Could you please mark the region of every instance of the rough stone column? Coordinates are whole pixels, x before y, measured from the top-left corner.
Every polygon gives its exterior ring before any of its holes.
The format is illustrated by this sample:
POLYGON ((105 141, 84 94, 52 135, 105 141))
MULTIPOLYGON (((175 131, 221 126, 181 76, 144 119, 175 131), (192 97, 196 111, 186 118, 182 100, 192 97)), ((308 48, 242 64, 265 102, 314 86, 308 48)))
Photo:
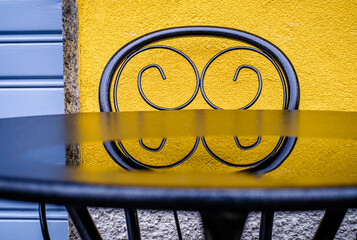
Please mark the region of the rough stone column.
MULTIPOLYGON (((79 113, 80 111, 79 91, 78 80, 78 57, 77 52, 78 34, 78 30, 77 7, 76 0, 63 0, 62 4, 63 38, 63 53, 64 67, 63 71, 64 83, 65 105, 65 113, 79 113)), ((66 145, 66 163, 72 165, 78 166, 80 162, 79 145, 66 145)))
MULTIPOLYGON (((62 0, 62 20, 63 50, 63 63, 64 93, 65 97, 64 100, 65 112, 66 114, 73 113, 79 113, 80 111, 78 76, 78 57, 77 53, 78 39, 78 30, 77 7, 76 0, 62 0)), ((79 144, 66 145, 66 164, 70 165, 79 166, 80 162, 80 148, 79 144)), ((79 238, 70 218, 69 219, 69 239, 79 239, 79 238)))

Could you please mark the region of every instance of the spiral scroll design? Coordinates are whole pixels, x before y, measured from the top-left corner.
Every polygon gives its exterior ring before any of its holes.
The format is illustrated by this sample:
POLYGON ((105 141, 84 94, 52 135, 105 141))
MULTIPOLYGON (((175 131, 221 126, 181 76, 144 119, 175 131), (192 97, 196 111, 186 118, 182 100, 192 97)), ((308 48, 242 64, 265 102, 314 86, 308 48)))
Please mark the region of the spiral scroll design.
POLYGON ((161 150, 164 146, 166 142, 167 139, 165 137, 161 142, 159 146, 160 147, 154 148, 152 148, 147 146, 143 143, 142 139, 139 139, 139 144, 146 150, 153 152, 157 152, 161 150))
MULTIPOLYGON (((135 52, 124 61, 119 70, 114 83, 113 94, 115 110, 119 111, 117 100, 117 89, 121 73, 122 73, 127 63, 136 55, 147 50, 160 48, 161 49, 167 49, 176 52, 185 58, 190 64, 195 72, 196 80, 196 87, 193 94, 189 100, 182 105, 172 108, 166 108, 155 104, 147 98, 142 87, 142 78, 143 74, 147 69, 154 68, 158 70, 163 80, 167 80, 163 69, 158 64, 151 64, 144 67, 139 71, 137 83, 139 92, 145 102, 152 107, 158 110, 177 110, 182 109, 189 105, 196 97, 199 89, 200 88, 203 97, 210 106, 215 109, 222 109, 214 104, 208 97, 204 89, 204 79, 209 66, 220 56, 228 52, 238 50, 247 50, 256 52, 262 55, 272 62, 278 72, 281 79, 284 91, 284 99, 283 110, 286 104, 286 87, 282 72, 273 60, 273 59, 263 52, 257 49, 249 47, 234 47, 223 50, 210 59, 204 68, 200 78, 197 68, 191 59, 185 54, 183 52, 168 46, 156 45, 158 46, 150 46, 135 52)), ((170 165, 157 166, 145 164, 132 157, 125 148, 122 142, 118 141, 119 147, 128 158, 140 166, 147 168, 157 169, 174 167, 186 161, 196 150, 201 138, 197 137, 194 145, 190 152, 182 159, 170 165)), ((268 156, 261 160, 251 164, 233 164, 217 156, 209 147, 205 138, 201 137, 202 142, 204 147, 211 156, 223 164, 233 167, 255 167, 271 157, 277 151, 283 139, 281 137, 276 147, 268 156)), ((259 85, 255 97, 246 105, 238 109, 240 110, 249 109, 258 99, 261 93, 263 85, 261 73, 254 66, 244 64, 246 65, 240 65, 236 70, 232 81, 237 81, 239 73, 243 69, 249 69, 255 72, 257 75, 259 85)), ((239 141, 238 137, 234 136, 235 143, 240 150, 249 150, 254 148, 260 144, 262 137, 258 136, 256 142, 248 146, 243 146, 239 141)), ((140 146, 147 151, 158 152, 163 149, 167 140, 165 137, 157 148, 152 148, 145 145, 141 138, 139 141, 140 146)))
MULTIPOLYGON (((242 50, 246 50, 255 52, 262 55, 266 58, 273 64, 277 71, 280 77, 282 83, 283 89, 283 97, 284 95, 283 104, 283 110, 287 103, 287 94, 285 80, 282 73, 280 69, 273 59, 265 53, 257 49, 250 47, 245 47, 234 47, 228 48, 218 53, 210 59, 204 68, 201 76, 200 83, 200 87, 202 95, 206 102, 214 109, 222 109, 214 104, 208 97, 204 89, 204 79, 207 71, 210 65, 220 56, 226 53, 231 51, 242 50)), ((209 147, 204 137, 200 137, 205 148, 210 155, 220 162, 226 165, 233 167, 253 167, 258 165, 262 163, 271 157, 278 149, 283 139, 282 136, 279 140, 278 143, 271 153, 266 157, 261 160, 251 164, 234 164, 226 161, 216 155, 209 147)), ((262 89, 262 79, 261 74, 258 69, 250 65, 240 65, 237 69, 233 78, 233 81, 236 81, 238 77, 240 71, 245 68, 253 70, 257 74, 259 86, 256 94, 252 101, 245 106, 238 109, 239 110, 245 110, 250 108, 258 99, 261 93, 262 89)), ((256 142, 249 146, 243 146, 241 145, 237 136, 234 137, 235 142, 239 149, 244 150, 249 150, 254 148, 260 144, 262 137, 258 135, 256 142)))
MULTIPOLYGON (((255 52, 265 57, 273 64, 279 75, 282 83, 284 96, 282 109, 293 110, 297 110, 299 105, 300 97, 299 83, 294 69, 289 60, 281 50, 266 40, 253 34, 235 29, 210 26, 187 26, 185 27, 177 27, 165 29, 150 33, 136 39, 128 43, 117 51, 108 62, 103 71, 99 87, 99 104, 101 112, 119 111, 117 100, 117 91, 119 79, 126 64, 136 55, 144 51, 157 48, 166 49, 178 53, 188 61, 194 70, 196 78, 196 86, 192 95, 188 101, 181 105, 174 108, 165 108, 151 102, 146 96, 141 84, 143 73, 150 68, 156 68, 164 81, 166 78, 164 71, 159 65, 155 64, 148 65, 140 70, 138 77, 138 89, 143 100, 152 107, 159 110, 177 110, 182 109, 189 105, 195 98, 200 90, 206 102, 214 109, 221 109, 211 101, 205 92, 204 87, 204 80, 206 72, 210 65, 216 58, 225 53, 232 51, 246 50, 255 52), (195 65, 188 56, 176 49, 166 46, 155 46, 149 45, 159 41, 179 37, 191 37, 198 36, 220 37, 231 39, 249 44, 251 47, 244 46, 225 49, 211 58, 204 68, 201 77, 199 74, 195 65), (109 93, 113 91, 112 95, 109 93)), ((132 157, 126 150, 121 142, 116 143, 112 141, 103 143, 105 148, 114 161, 127 170, 155 168, 166 168, 176 166, 187 160, 196 150, 200 140, 207 151, 217 160, 224 164, 234 167, 252 167, 247 170, 256 174, 269 172, 276 168, 285 160, 292 150, 296 142, 296 137, 281 137, 278 143, 271 153, 263 159, 255 163, 243 165, 241 164, 234 164, 224 160, 212 152, 207 143, 206 139, 197 137, 194 145, 190 152, 182 159, 172 164, 164 166, 153 166, 142 163, 132 157)), ((239 109, 249 109, 259 98, 263 84, 260 72, 254 66, 248 65, 237 66, 233 81, 236 81, 241 70, 245 68, 252 70, 257 74, 259 85, 258 90, 254 98, 246 105, 239 109)), ((159 147, 153 148, 146 146, 140 138, 139 143, 145 150, 153 152, 160 152, 164 147, 167 140, 165 137, 161 142, 159 147)), ((242 150, 249 150, 259 145, 262 138, 259 136, 255 143, 248 146, 243 146, 235 136, 234 140, 238 148, 242 150)))
POLYGON ((192 102, 197 95, 199 88, 199 78, 200 80, 199 74, 197 68, 191 59, 187 55, 180 51, 172 47, 159 45, 154 45, 156 46, 151 46, 143 48, 135 52, 128 57, 123 63, 120 68, 118 72, 114 83, 113 94, 114 105, 116 111, 119 111, 117 100, 117 90, 120 76, 128 62, 135 56, 140 53, 152 49, 166 49, 177 53, 184 57, 188 61, 192 67, 195 73, 196 79, 196 87, 193 94, 189 100, 185 103, 177 107, 173 108, 166 108, 158 106, 152 103, 145 95, 142 89, 141 84, 141 80, 143 72, 148 69, 153 67, 158 69, 164 81, 166 77, 161 67, 156 64, 152 64, 145 67, 139 72, 138 79, 138 88, 141 95, 144 100, 152 107, 159 110, 179 110, 184 108, 192 102))
POLYGON ((234 136, 234 138, 235 142, 239 149, 240 148, 242 150, 248 150, 253 148, 257 146, 261 141, 262 137, 260 136, 258 136, 258 138, 256 142, 249 146, 243 146, 241 145, 237 136, 234 136))
MULTIPOLYGON (((142 52, 152 49, 166 49, 177 53, 186 59, 192 67, 194 71, 196 78, 196 87, 193 94, 189 100, 183 104, 179 106, 172 108, 167 108, 159 106, 153 103, 149 100, 145 94, 141 84, 142 80, 142 76, 144 72, 148 69, 152 68, 156 68, 159 72, 163 80, 167 80, 165 74, 163 70, 159 65, 155 64, 151 64, 146 66, 139 71, 137 84, 139 92, 141 96, 147 104, 154 108, 158 110, 179 110, 184 108, 190 104, 195 98, 199 90, 199 83, 200 77, 197 68, 191 59, 187 55, 180 51, 172 47, 159 45, 156 45, 143 48, 135 52, 126 59, 121 66, 119 70, 114 83, 113 94, 115 110, 119 111, 117 100, 117 90, 120 77, 124 69, 127 64, 133 57, 142 52)), ((138 165, 144 168, 158 169, 169 168, 174 167, 182 163, 188 159, 196 150, 201 138, 197 137, 194 145, 190 152, 184 157, 180 160, 172 164, 160 166, 151 165, 142 163, 129 154, 129 153, 125 148, 121 141, 117 141, 120 148, 127 157, 138 165)), ((141 147, 148 151, 154 152, 158 152, 163 149, 167 140, 165 137, 161 142, 159 147, 155 148, 148 147, 143 143, 142 139, 139 139, 139 143, 141 147)))

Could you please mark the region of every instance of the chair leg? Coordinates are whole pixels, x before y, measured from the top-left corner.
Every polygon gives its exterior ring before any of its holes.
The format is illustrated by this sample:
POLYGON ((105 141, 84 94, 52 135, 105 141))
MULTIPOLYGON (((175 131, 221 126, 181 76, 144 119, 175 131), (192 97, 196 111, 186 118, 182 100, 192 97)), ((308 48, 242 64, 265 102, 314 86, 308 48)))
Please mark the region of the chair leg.
POLYGON ((201 213, 203 225, 206 237, 207 240, 219 240, 223 239, 228 240, 239 240, 243 232, 248 213, 249 212, 217 212, 205 211, 201 213))
POLYGON ((141 239, 140 234, 140 230, 138 218, 136 209, 124 209, 125 213, 126 222, 127 226, 128 238, 130 240, 139 240, 141 239))
POLYGON ((274 217, 274 211, 262 211, 261 216, 261 221, 259 239, 262 240, 271 240, 272 236, 273 223, 274 217))
POLYGON ((66 208, 78 232, 82 240, 100 240, 102 239, 90 215, 86 207, 84 206, 77 206, 67 205, 66 208))
POLYGON ((180 225, 177 212, 176 210, 173 210, 174 217, 177 231, 178 235, 178 239, 181 240, 182 240, 182 237, 180 225))
POLYGON ((48 230, 46 215, 46 207, 45 203, 39 203, 39 216, 41 228, 42 235, 44 240, 50 240, 50 238, 48 230))
POLYGON ((313 239, 314 240, 333 240, 342 222, 347 211, 347 209, 341 209, 337 210, 333 209, 327 209, 325 212, 324 216, 313 239))

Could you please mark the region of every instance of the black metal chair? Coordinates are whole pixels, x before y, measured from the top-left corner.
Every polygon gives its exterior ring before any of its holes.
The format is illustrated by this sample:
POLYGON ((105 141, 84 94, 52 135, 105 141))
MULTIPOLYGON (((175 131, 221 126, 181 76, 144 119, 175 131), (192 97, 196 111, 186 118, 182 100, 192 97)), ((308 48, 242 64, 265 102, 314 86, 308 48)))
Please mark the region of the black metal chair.
MULTIPOLYGON (((147 50, 159 48, 176 52, 188 61, 194 71, 196 79, 196 87, 190 99, 182 105, 174 108, 165 108, 154 104, 144 94, 141 84, 141 77, 144 71, 150 68, 157 68, 160 72, 162 77, 165 78, 163 71, 158 64, 150 64, 138 71, 138 89, 145 102, 155 109, 162 110, 177 110, 186 108, 195 98, 200 90, 207 104, 214 109, 221 109, 209 99, 204 88, 204 82, 206 71, 214 60, 223 54, 228 52, 242 49, 260 54, 273 64, 280 77, 283 88, 284 96, 282 110, 297 110, 299 105, 299 84, 294 68, 284 53, 271 43, 259 37, 249 33, 229 28, 202 26, 191 26, 166 29, 150 33, 134 40, 124 46, 113 55, 107 64, 102 75, 99 88, 99 97, 100 111, 104 112, 119 111, 117 96, 118 81, 123 70, 127 63, 136 55, 147 50), (151 44, 158 41, 172 38, 198 36, 219 37, 236 40, 251 45, 230 48, 223 50, 210 59, 200 75, 193 61, 181 51, 169 46, 156 46, 151 44)), ((184 162, 195 152, 200 141, 209 154, 215 159, 223 164, 237 168, 243 168, 245 172, 257 175, 269 172, 279 167, 292 151, 297 140, 295 137, 281 137, 272 152, 260 160, 250 164, 234 164, 220 157, 212 151, 204 137, 196 137, 194 146, 186 156, 172 164, 161 166, 149 165, 136 159, 128 152, 120 141, 105 142, 104 147, 115 162, 125 169, 131 171, 141 169, 158 169, 175 167, 184 162)), ((249 212, 206 212, 202 211, 201 215, 207 239, 240 239, 249 212)), ((346 208, 341 210, 327 210, 314 239, 333 239, 346 212, 346 208)), ((136 209, 125 209, 126 219, 129 239, 140 239, 140 232, 136 209)), ((274 214, 274 209, 262 212, 260 231, 260 239, 271 239, 274 214)), ((240 110, 249 109, 259 98, 262 87, 262 80, 259 70, 249 65, 242 65, 237 67, 234 79, 236 79, 241 69, 247 68, 257 73, 259 84, 258 91, 254 99, 240 110)), ((242 146, 237 137, 233 137, 237 147, 243 150, 248 150, 258 145, 261 140, 260 136, 252 146, 242 146)), ((153 152, 161 150, 165 146, 166 139, 163 139, 158 148, 151 148, 145 145, 142 140, 138 141, 145 150, 153 152)), ((182 239, 179 221, 176 210, 174 214, 179 239, 182 239)), ((46 223, 42 221, 44 238, 48 237, 46 223)), ((41 219, 45 219, 43 204, 40 209, 41 219)), ((75 217, 75 211, 70 213, 75 217)))
MULTIPOLYGON (((206 102, 214 109, 220 109, 208 97, 204 89, 204 83, 205 75, 207 70, 215 59, 223 54, 228 52, 242 49, 255 52, 265 57, 273 64, 281 79, 284 93, 284 103, 282 109, 293 110, 297 110, 299 103, 299 86, 297 77, 293 67, 288 59, 277 47, 265 40, 252 34, 238 30, 219 27, 199 26, 193 27, 182 27, 167 29, 147 34, 127 44, 116 52, 111 58, 104 69, 101 80, 99 90, 99 97, 100 111, 104 112, 119 111, 120 108, 117 101, 117 89, 120 76, 125 66, 133 57, 142 52, 156 48, 165 49, 178 53, 188 61, 194 70, 196 78, 196 87, 194 92, 190 99, 182 105, 174 108, 165 108, 154 104, 146 97, 142 89, 141 82, 142 73, 149 68, 157 68, 164 79, 164 74, 160 66, 156 64, 149 65, 140 70, 138 74, 138 88, 141 95, 145 102, 155 109, 162 110, 176 110, 183 109, 189 105, 195 98, 200 90, 206 102), (229 48, 220 52, 210 59, 204 68, 201 76, 192 60, 182 52, 172 47, 166 46, 155 46, 151 44, 160 40, 187 36, 202 36, 221 37, 235 40, 250 44, 253 47, 242 46, 229 48), (110 94, 112 88, 114 93, 110 94)), ((197 137, 194 145, 191 151, 182 159, 172 164, 164 166, 154 166, 143 163, 131 156, 122 143, 113 141, 104 143, 105 148, 114 161, 126 170, 170 168, 176 166, 187 160, 195 151, 200 141, 211 156, 220 162, 231 167, 242 168, 240 167, 248 168, 245 171, 255 174, 262 174, 271 171, 279 166, 291 152, 296 142, 296 137, 281 137, 273 151, 266 157, 254 163, 248 164, 237 164, 231 163, 221 158, 212 151, 208 145, 204 137, 197 137)), ((129 236, 129 239, 140 239, 136 209, 125 209, 129 236)), ((262 81, 260 73, 254 66, 246 65, 237 66, 236 74, 234 78, 235 80, 241 69, 246 68, 250 69, 256 72, 259 82, 258 92, 252 101, 240 109, 249 109, 259 98, 262 87, 262 81)), ((263 215, 265 220, 262 225, 262 229, 267 229, 269 224, 271 224, 273 219, 273 212, 265 213, 263 215)), ((234 137, 237 147, 244 150, 250 149, 258 145, 261 140, 260 136, 252 146, 242 146, 237 137, 234 137)), ((210 225, 213 220, 218 217, 207 213, 202 213, 202 216, 204 225, 210 225)), ((161 150, 167 139, 163 139, 159 147, 155 149, 147 147, 140 139, 139 141, 141 146, 148 151, 157 151, 161 150)), ((181 237, 179 223, 176 211, 174 211, 174 216, 178 232, 179 240, 181 237)), ((242 232, 247 212, 242 215, 237 216, 244 219, 240 227, 242 232)), ((261 230, 266 236, 269 231, 261 230)))
MULTIPOLYGON (((141 86, 141 75, 146 69, 156 67, 163 76, 162 69, 157 64, 152 64, 145 67, 138 73, 138 89, 143 99, 152 107, 159 110, 176 110, 183 109, 189 105, 196 97, 199 89, 207 103, 214 109, 221 109, 210 101, 204 89, 204 80, 207 69, 216 58, 227 52, 242 49, 256 52, 267 58, 275 67, 281 79, 284 93, 284 103, 282 109, 291 110, 297 110, 299 105, 299 86, 297 77, 293 67, 287 58, 276 46, 261 38, 249 33, 232 29, 217 27, 179 27, 159 31, 148 34, 133 41, 127 44, 116 52, 111 58, 104 69, 100 83, 99 90, 99 97, 100 111, 104 112, 119 111, 119 107, 117 101, 117 89, 119 78, 125 66, 135 55, 148 50, 158 48, 171 50, 183 56, 191 65, 195 73, 196 79, 196 88, 191 98, 183 105, 173 108, 166 108, 155 105, 145 96, 141 86), (222 51, 209 60, 200 76, 196 67, 190 58, 180 51, 168 46, 145 46, 158 41, 178 37, 184 37, 187 36, 204 36, 221 37, 246 42, 254 47, 233 47, 222 51), (110 92, 113 88, 112 100, 110 92)), ((207 151, 216 159, 224 164, 234 167, 250 167, 248 171, 256 174, 260 174, 271 171, 280 165, 289 154, 294 146, 296 139, 289 137, 280 139, 275 149, 266 157, 252 164, 242 165, 229 163, 212 152, 204 138, 202 136, 201 140, 207 151)), ((128 170, 159 168, 168 168, 176 166, 182 163, 188 159, 196 149, 200 140, 198 137, 194 146, 190 153, 182 159, 171 165, 157 167, 142 163, 131 156, 120 142, 110 142, 104 143, 105 148, 114 161, 124 168, 128 170)), ((258 70, 252 66, 246 65, 241 65, 236 69, 235 79, 241 69, 248 68, 256 72, 259 79, 259 89, 254 99, 247 105, 240 109, 248 109, 258 100, 262 86, 262 82, 260 74, 258 70)), ((244 147, 240 145, 239 140, 235 138, 237 146, 242 149, 249 149, 259 144, 261 138, 259 137, 256 143, 248 147, 244 147)), ((140 145, 151 152, 155 150, 147 148, 140 139, 140 145)), ((164 139, 161 144, 160 149, 164 145, 166 140, 164 139)))

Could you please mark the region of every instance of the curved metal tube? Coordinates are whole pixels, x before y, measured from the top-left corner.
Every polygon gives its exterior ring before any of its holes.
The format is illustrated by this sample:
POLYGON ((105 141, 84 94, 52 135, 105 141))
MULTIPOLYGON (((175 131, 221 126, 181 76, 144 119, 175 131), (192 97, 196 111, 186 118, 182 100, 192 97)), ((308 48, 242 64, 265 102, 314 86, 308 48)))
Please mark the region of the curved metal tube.
MULTIPOLYGON (((141 95, 144 100, 151 106, 155 108, 160 108, 160 107, 152 103, 145 95, 142 89, 141 81, 142 75, 144 71, 150 68, 157 68, 159 71, 161 75, 163 80, 167 79, 162 69, 159 65, 155 64, 152 64, 145 67, 139 72, 138 79, 138 88, 141 95)), ((166 141, 166 138, 164 138, 160 144, 161 145, 157 148, 152 148, 147 146, 143 143, 142 139, 139 139, 139 144, 146 150, 153 152, 157 152, 161 150, 163 148, 166 141)))
POLYGON ((156 109, 161 110, 179 110, 184 108, 188 105, 194 100, 197 95, 199 88, 199 83, 200 77, 197 68, 191 59, 187 55, 180 51, 172 47, 157 45, 146 47, 133 53, 124 61, 119 70, 116 76, 113 91, 113 96, 115 111, 119 111, 117 100, 117 91, 119 79, 126 65, 133 57, 142 52, 152 49, 165 49, 170 50, 177 53, 185 58, 189 62, 193 69, 195 73, 196 79, 196 87, 194 92, 190 99, 185 103, 177 107, 173 108, 165 108, 154 104, 150 101, 148 99, 145 95, 142 89, 141 84, 141 77, 143 72, 147 69, 152 67, 156 67, 160 72, 163 79, 167 79, 166 78, 161 67, 156 64, 152 64, 145 67, 139 72, 138 79, 138 85, 139 91, 144 100, 151 106, 156 109))
POLYGON ((262 89, 262 80, 260 72, 255 68, 253 66, 247 65, 242 65, 238 67, 234 76, 233 81, 236 81, 238 77, 239 73, 243 68, 247 68, 252 70, 256 73, 258 77, 259 85, 258 90, 255 97, 254 98, 249 104, 244 107, 240 108, 243 109, 247 109, 255 103, 259 97, 261 93, 262 89))
MULTIPOLYGON (((283 101, 283 108, 284 110, 287 105, 287 96, 286 85, 285 80, 283 74, 280 69, 276 62, 268 55, 265 53, 257 49, 250 47, 231 47, 220 52, 210 59, 204 68, 202 72, 201 78, 200 81, 200 86, 201 92, 205 100, 212 108, 217 109, 221 109, 210 101, 205 92, 204 87, 204 78, 207 71, 207 70, 214 60, 225 53, 236 50, 245 50, 257 52, 265 57, 273 64, 277 71, 279 75, 282 82, 284 98, 283 101)), ((246 68, 248 68, 256 72, 258 77, 259 85, 257 93, 254 99, 247 105, 241 108, 238 110, 247 109, 250 107, 256 102, 260 95, 262 88, 262 81, 260 72, 255 68, 253 66, 247 65, 242 65, 240 66, 239 66, 235 73, 233 80, 234 81, 236 80, 241 69, 246 68)))
POLYGON ((233 167, 254 167, 258 166, 266 161, 275 154, 278 150, 284 139, 284 137, 281 137, 273 150, 269 155, 262 159, 256 162, 249 164, 237 164, 231 163, 227 161, 222 159, 219 157, 214 153, 212 151, 207 144, 205 138, 201 136, 201 140, 205 148, 210 155, 218 161, 228 166, 233 167))
MULTIPOLYGON (((113 89, 114 105, 115 110, 119 111, 117 100, 117 90, 119 78, 127 62, 140 52, 156 48, 161 48, 173 51, 181 55, 190 63, 194 70, 196 75, 197 84, 195 91, 190 99, 184 104, 175 108, 164 108, 151 103, 146 97, 141 87, 141 81, 142 73, 150 67, 156 67, 160 72, 163 79, 166 78, 161 68, 157 65, 149 65, 141 70, 138 77, 138 88, 144 100, 150 105, 156 109, 161 110, 176 110, 184 108, 193 101, 197 94, 199 87, 206 102, 215 109, 220 109, 209 100, 204 91, 204 77, 207 70, 211 63, 219 56, 227 52, 235 50, 248 50, 256 52, 266 57, 274 66, 278 72, 282 81, 284 98, 283 109, 292 110, 298 109, 299 103, 299 85, 295 71, 289 60, 279 48, 264 39, 247 32, 241 31, 235 29, 207 26, 191 26, 189 27, 179 27, 166 29, 150 33, 138 38, 127 44, 117 51, 108 62, 102 74, 99 90, 99 102, 101 111, 108 112, 113 110, 110 99, 111 82, 119 66, 119 70, 117 74, 113 89), (196 67, 192 61, 184 54, 178 50, 167 46, 145 46, 158 41, 183 36, 205 36, 222 37, 242 41, 251 45, 256 48, 248 47, 235 47, 224 50, 217 54, 206 64, 200 78, 196 67)), ((278 144, 273 151, 265 158, 253 164, 243 165, 231 164, 221 159, 212 152, 207 145, 205 139, 202 137, 203 144, 206 149, 213 157, 227 165, 234 166, 253 166, 252 170, 256 172, 261 172, 264 168, 269 171, 279 165, 293 148, 296 138, 280 138, 278 144), (257 164, 265 162, 261 166, 257 164)), ((118 142, 119 146, 113 142, 108 142, 103 144, 111 157, 120 165, 129 170, 144 168, 163 168, 166 166, 158 167, 143 164, 133 159, 125 150, 120 142, 118 142)), ((256 72, 258 77, 259 83, 258 91, 254 99, 247 105, 239 109, 247 109, 253 105, 259 97, 262 85, 259 71, 252 66, 248 65, 243 65, 238 67, 233 80, 236 80, 241 69, 248 68, 256 72)), ((235 136, 236 145, 244 150, 250 149, 256 146, 261 142, 259 136, 257 142, 250 146, 242 146, 235 136)), ((195 145, 189 154, 184 159, 165 167, 172 167, 181 163, 195 151, 199 141, 197 137, 195 145)), ((151 151, 161 150, 161 143, 159 148, 149 148, 141 142, 141 146, 145 149, 151 151)))
MULTIPOLYGON (((217 109, 222 109, 211 102, 207 96, 204 89, 204 78, 207 70, 214 60, 225 53, 236 50, 245 50, 257 52, 265 57, 273 64, 277 71, 280 77, 282 83, 283 89, 283 97, 284 95, 283 104, 283 110, 287 105, 287 93, 285 80, 283 75, 280 69, 274 60, 270 56, 263 52, 257 49, 250 47, 231 47, 220 52, 211 58, 204 68, 201 76, 200 83, 200 87, 202 95, 205 100, 212 108, 217 109)), ((236 81, 241 70, 245 68, 251 69, 257 74, 259 85, 257 92, 255 96, 252 101, 245 106, 237 110, 242 110, 249 109, 258 99, 261 93, 262 89, 262 78, 259 70, 252 66, 248 65, 240 65, 237 69, 233 78, 233 81, 236 81)), ((258 164, 232 164, 220 158, 215 154, 212 151, 208 146, 203 136, 202 141, 204 146, 209 154, 217 160, 227 165, 234 167, 253 167, 258 164)), ((259 145, 261 141, 261 136, 258 136, 257 140, 253 145, 247 146, 242 146, 236 136, 234 136, 235 143, 240 149, 245 150, 249 150, 259 145)), ((277 146, 274 151, 276 151, 281 143, 281 141, 279 141, 277 146)), ((267 158, 267 157, 257 162, 259 165, 264 159, 264 162, 267 158)), ((267 155, 271 156, 272 154, 267 155)))
POLYGON ((248 150, 253 148, 257 146, 258 146, 261 141, 261 138, 263 137, 259 136, 258 137, 258 138, 256 142, 251 145, 247 146, 242 146, 239 141, 237 136, 234 136, 234 139, 237 146, 242 150, 248 150))
POLYGON ((44 203, 40 203, 38 204, 39 212, 39 217, 41 228, 42 235, 44 240, 50 240, 50 238, 48 228, 46 216, 46 204, 44 203))
MULTIPOLYGON (((199 83, 200 77, 197 68, 191 59, 187 55, 180 51, 174 48, 167 46, 156 45, 152 46, 146 47, 137 51, 132 54, 124 61, 119 70, 114 84, 113 93, 114 102, 115 110, 119 111, 117 100, 117 91, 119 79, 127 63, 136 55, 144 51, 152 49, 165 49, 173 51, 184 57, 188 61, 192 67, 195 73, 196 79, 196 87, 194 92, 190 99, 185 103, 177 107, 173 108, 167 108, 159 106, 151 102, 146 96, 142 88, 142 75, 147 69, 154 68, 158 69, 163 80, 167 79, 163 70, 158 64, 152 64, 148 65, 141 69, 138 75, 138 79, 137 83, 140 94, 146 103, 152 107, 159 110, 178 110, 184 108, 192 102, 197 95, 199 90, 199 83)), ((187 160, 193 153, 196 149, 199 141, 199 137, 196 140, 195 146, 186 157, 173 164, 164 166, 158 166, 148 165, 140 162, 132 157, 126 150, 123 145, 120 141, 118 142, 119 146, 123 152, 127 157, 138 165, 147 168, 154 168, 159 169, 164 168, 168 168, 176 166, 187 160)), ((146 146, 143 142, 141 138, 138 143, 146 150, 153 152, 157 152, 161 150, 164 146, 166 142, 166 139, 163 139, 159 147, 157 148, 153 148, 146 146)))
POLYGON ((152 64, 147 66, 142 69, 141 70, 138 75, 138 87, 140 94, 145 101, 151 106, 154 108, 159 109, 161 109, 162 108, 152 103, 145 95, 142 89, 141 81, 142 75, 144 71, 150 68, 157 68, 159 71, 161 75, 163 80, 167 79, 162 69, 159 65, 155 64, 152 64))
POLYGON ((180 160, 172 164, 160 166, 156 166, 142 163, 131 156, 120 141, 118 141, 118 143, 121 149, 128 158, 135 163, 140 166, 144 168, 159 169, 171 168, 179 165, 187 160, 196 150, 198 146, 200 139, 198 136, 194 145, 190 152, 183 158, 180 160))
POLYGON ((157 152, 161 150, 166 142, 167 139, 165 137, 161 142, 158 148, 152 148, 147 146, 143 143, 142 139, 139 139, 139 144, 146 150, 153 152, 157 152))

